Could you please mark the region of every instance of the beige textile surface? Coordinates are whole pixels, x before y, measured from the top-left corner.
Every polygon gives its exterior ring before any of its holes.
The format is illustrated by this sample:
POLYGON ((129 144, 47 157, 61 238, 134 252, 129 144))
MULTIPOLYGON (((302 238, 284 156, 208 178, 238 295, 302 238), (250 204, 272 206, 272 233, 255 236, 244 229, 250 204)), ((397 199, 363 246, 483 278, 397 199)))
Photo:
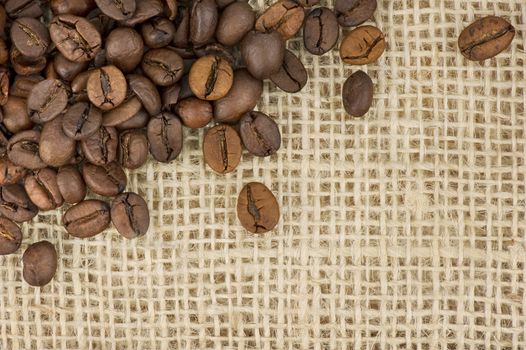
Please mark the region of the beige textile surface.
POLYGON ((150 205, 152 229, 147 236, 131 242, 120 238, 114 230, 87 241, 69 237, 60 225, 61 213, 42 213, 31 225, 24 225, 23 249, 33 241, 46 238, 56 244, 61 258, 54 282, 42 289, 35 289, 22 282, 20 255, 0 257, 0 349, 396 349, 525 349, 526 290, 525 238, 525 81, 526 0, 479 1, 443 0, 415 1, 381 0, 374 21, 386 33, 388 48, 383 58, 366 68, 376 84, 374 106, 365 119, 353 120, 343 113, 340 100, 341 85, 354 68, 342 65, 336 50, 320 58, 303 51, 300 37, 289 43, 309 69, 310 82, 299 95, 284 94, 267 83, 259 109, 277 117, 284 138, 279 154, 266 160, 245 156, 237 172, 219 177, 203 165, 200 147, 202 132, 188 132, 182 156, 169 166, 151 162, 131 175, 129 188, 145 195, 150 205), (457 50, 456 37, 472 19, 491 14, 507 17, 518 31, 510 50, 482 64, 465 61, 457 50), (244 184, 257 179, 271 187, 282 207, 282 219, 274 233, 254 238, 239 226, 235 213, 236 195, 244 184))

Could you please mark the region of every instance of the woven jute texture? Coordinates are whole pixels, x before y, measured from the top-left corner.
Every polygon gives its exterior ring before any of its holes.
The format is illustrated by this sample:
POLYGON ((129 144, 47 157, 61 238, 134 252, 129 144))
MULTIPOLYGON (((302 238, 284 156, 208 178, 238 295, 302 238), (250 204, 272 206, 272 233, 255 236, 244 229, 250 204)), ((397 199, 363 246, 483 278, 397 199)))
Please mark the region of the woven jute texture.
POLYGON ((86 241, 69 237, 60 224, 62 212, 43 213, 24 227, 24 240, 20 254, 0 258, 0 349, 509 349, 525 349, 526 266, 525 237, 526 79, 525 51, 526 7, 525 0, 477 1, 445 0, 382 0, 373 21, 386 34, 387 50, 379 61, 364 68, 375 81, 374 106, 364 119, 352 119, 343 112, 339 94, 344 80, 356 67, 342 65, 337 50, 318 58, 303 50, 301 37, 288 43, 308 68, 310 79, 302 93, 287 95, 266 82, 259 109, 275 117, 284 138, 279 154, 265 159, 245 155, 239 168, 228 176, 218 176, 203 164, 201 149, 203 131, 185 130, 185 148, 177 161, 166 165, 153 162, 130 174, 129 188, 146 196, 152 216, 150 232, 144 237, 131 241, 121 238, 114 229, 86 241), (456 39, 462 29, 476 18, 491 14, 506 17, 518 30, 510 49, 483 64, 466 61, 457 50, 456 39), (275 231, 258 237, 247 233, 235 218, 236 198, 242 186, 251 181, 261 181, 271 188, 281 205, 282 218, 275 231), (60 257, 57 275, 48 286, 37 290, 22 281, 21 252, 32 242, 45 238, 56 244, 60 257))

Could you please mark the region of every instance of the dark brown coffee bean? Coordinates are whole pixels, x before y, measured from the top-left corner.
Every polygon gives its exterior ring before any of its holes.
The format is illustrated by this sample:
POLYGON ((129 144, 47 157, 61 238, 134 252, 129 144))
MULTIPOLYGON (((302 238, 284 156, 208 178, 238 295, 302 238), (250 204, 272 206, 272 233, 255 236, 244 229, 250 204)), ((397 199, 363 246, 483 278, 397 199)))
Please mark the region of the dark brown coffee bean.
POLYGON ((92 72, 89 77, 87 84, 87 93, 90 100, 94 105, 104 111, 110 110, 121 104, 125 99, 127 92, 127 82, 122 72, 116 66, 105 66, 92 72))
POLYGON ((101 48, 101 37, 94 25, 84 18, 71 15, 64 14, 54 17, 50 24, 49 31, 51 39, 61 53, 70 61, 89 61, 94 58, 101 48))
POLYGON ((271 6, 259 17, 255 23, 255 29, 261 32, 267 32, 276 31, 280 33, 285 41, 295 36, 296 34, 302 27, 305 15, 304 8, 295 1, 291 0, 280 0, 271 6))
POLYGON ((105 165, 117 159, 118 136, 115 128, 102 126, 98 131, 81 141, 81 149, 86 159, 93 164, 98 165, 105 165))
POLYGON ((359 70, 351 75, 345 82, 342 89, 342 101, 345 111, 353 117, 360 117, 367 113, 371 106, 373 97, 373 91, 374 87, 371 78, 363 71, 359 70))
POLYGON ((143 109, 142 109, 137 113, 133 116, 133 117, 122 123, 115 126, 117 130, 139 129, 142 128, 146 127, 147 124, 150 118, 147 112, 143 109))
POLYGON ((63 202, 63 198, 60 192, 57 182, 57 175, 56 171, 50 168, 46 168, 35 171, 33 174, 26 176, 24 183, 24 187, 31 201, 42 211, 52 210, 61 206, 63 202))
POLYGON ((3 217, 0 217, 0 255, 6 255, 14 253, 18 250, 21 244, 23 236, 19 226, 15 223, 7 218, 3 217))
POLYGON ((162 109, 165 111, 173 111, 179 99, 179 95, 181 90, 181 88, 179 84, 175 84, 171 86, 166 88, 165 88, 162 94, 162 109))
POLYGON ((281 136, 278 125, 268 116, 260 112, 254 111, 247 113, 241 118, 239 126, 240 134, 241 138, 246 149, 252 154, 256 156, 263 157, 269 156, 275 154, 280 147, 281 143, 281 136))
POLYGON ((242 2, 248 2, 248 0, 216 0, 216 3, 219 8, 222 9, 226 8, 228 6, 233 3, 237 1, 242 2))
POLYGON ((301 60, 290 51, 286 50, 282 66, 278 72, 270 77, 271 81, 282 90, 286 92, 293 93, 299 92, 304 87, 307 82, 308 78, 307 72, 301 60))
POLYGON ((60 78, 67 81, 71 81, 80 73, 86 70, 90 62, 83 61, 79 62, 79 61, 75 62, 67 59, 60 53, 55 56, 53 62, 53 66, 56 72, 60 78))
POLYGON ((31 90, 36 84, 44 79, 42 76, 38 75, 25 76, 21 76, 17 75, 14 80, 10 88, 9 95, 24 98, 24 99, 28 97, 31 90))
POLYGON ((85 198, 86 194, 86 186, 82 177, 76 165, 66 165, 58 169, 57 178, 57 184, 60 192, 63 198, 66 203, 73 204, 77 203, 81 201, 85 198))
POLYGON ((137 97, 131 94, 130 97, 117 107, 103 114, 102 125, 107 126, 115 126, 127 121, 137 114, 142 107, 141 103, 137 97))
POLYGON ((182 125, 179 119, 173 114, 167 112, 163 112, 158 115, 150 119, 147 128, 147 135, 150 146, 150 152, 155 159, 161 162, 170 162, 178 156, 182 149, 183 134, 182 133, 182 125))
POLYGON ((143 235, 148 231, 150 218, 147 204, 142 197, 132 192, 126 192, 116 197, 113 201, 111 207, 111 217, 113 224, 119 233, 125 238, 132 239, 143 235))
POLYGON ((159 16, 163 13, 163 3, 159 0, 141 0, 136 2, 136 9, 132 17, 128 19, 123 20, 119 22, 122 25, 132 27, 142 23, 154 17, 159 16))
POLYGON ((9 17, 13 18, 28 17, 36 18, 42 16, 43 14, 41 1, 37 0, 7 0, 5 3, 5 9, 9 17))
POLYGON ((180 118, 184 126, 191 128, 200 128, 205 126, 212 120, 213 116, 213 110, 212 105, 209 101, 201 100, 195 97, 189 97, 191 98, 184 99, 178 102, 174 109, 174 113, 180 118))
POLYGON ((285 49, 285 45, 281 35, 277 32, 264 33, 255 31, 251 31, 242 39, 240 48, 242 57, 249 72, 256 78, 262 80, 268 78, 279 71, 283 61, 285 49))
POLYGON ((189 44, 190 16, 191 9, 185 4, 178 3, 177 15, 174 21, 175 31, 173 40, 173 44, 177 47, 182 48, 188 47, 189 44))
POLYGON ((27 110, 27 104, 26 99, 18 97, 13 96, 9 96, 6 104, 2 106, 3 116, 3 123, 8 131, 12 133, 17 133, 21 131, 31 129, 33 126, 33 124, 29 117, 27 110))
POLYGON ((66 108, 68 101, 68 94, 65 86, 60 80, 52 79, 47 79, 38 83, 31 91, 27 100, 27 107, 32 121, 36 123, 45 123, 55 118, 66 108))
POLYGON ((168 86, 177 82, 183 74, 183 60, 176 52, 167 48, 162 48, 158 49, 153 49, 149 51, 144 55, 141 66, 144 72, 156 85, 163 86, 168 86))
POLYGON ((124 191, 127 183, 127 178, 121 166, 117 162, 112 162, 105 165, 99 166, 88 163, 84 163, 82 170, 83 177, 86 184, 91 191, 102 196, 110 196, 112 197, 124 191))
POLYGON ((16 222, 23 222, 31 220, 35 216, 37 215, 38 211, 37 207, 31 202, 27 194, 22 186, 18 184, 13 184, 11 185, 7 185, 0 187, 0 213, 7 218, 16 222))
POLYGON ((141 35, 131 28, 120 27, 111 31, 105 41, 106 55, 107 62, 116 66, 124 72, 132 72, 139 64, 143 56, 144 44, 141 35))
POLYGON ((101 36, 106 37, 110 32, 110 31, 114 29, 117 23, 114 19, 107 16, 97 7, 88 14, 86 18, 97 30, 101 35, 101 36))
POLYGON ((105 15, 116 20, 123 20, 128 19, 132 17, 136 9, 136 0, 95 0, 98 7, 105 15))
POLYGON ((256 182, 251 182, 243 187, 239 195, 237 203, 237 213, 239 221, 244 228, 250 232, 259 234, 268 232, 276 226, 280 217, 279 205, 275 197, 269 189, 264 184, 256 182))
POLYGON ((40 157, 39 152, 40 132, 36 130, 27 130, 16 134, 10 140, 8 146, 8 157, 13 163, 32 170, 38 169, 46 167, 46 165, 40 157))
POLYGON ((340 47, 340 55, 343 61, 346 63, 354 65, 363 65, 373 63, 381 56, 385 49, 385 42, 383 33, 377 28, 373 26, 362 26, 350 31, 342 41, 340 47))
POLYGON ((50 41, 48 30, 41 22, 34 18, 22 17, 14 21, 10 33, 12 42, 23 55, 29 57, 33 57, 33 58, 41 56, 47 51, 50 41))
POLYGON ((177 15, 177 0, 165 0, 164 3, 164 12, 166 17, 171 21, 175 20, 175 19, 177 15))
POLYGON ((263 91, 263 81, 256 79, 245 69, 239 69, 234 72, 234 77, 232 87, 226 96, 214 102, 214 117, 216 121, 224 123, 237 123, 243 114, 252 110, 256 105, 260 98, 263 91))
POLYGON ((92 199, 82 201, 69 208, 64 214, 62 222, 69 234, 75 237, 82 238, 86 238, 94 236, 100 233, 108 227, 110 223, 110 207, 106 202, 92 199))
MULTIPOLYGON (((236 63, 236 59, 231 51, 221 44, 219 43, 211 43, 202 46, 193 48, 194 53, 196 54, 198 58, 211 55, 221 57, 227 61, 229 65, 234 66, 236 63)), ((195 59, 184 60, 185 66, 185 74, 189 72, 191 68, 191 66, 195 63, 195 59)))
POLYGON ((472 61, 482 61, 493 57, 508 48, 512 41, 515 35, 515 28, 507 21, 500 17, 492 16, 488 16, 477 20, 464 29, 461 33, 458 40, 458 45, 463 56, 472 61))
POLYGON ((5 30, 7 19, 7 14, 3 4, 5 3, 4 1, 0 7, 0 30, 1 32, 5 32, 5 30))
POLYGON ((75 102, 90 102, 87 94, 87 82, 92 71, 84 71, 76 76, 73 80, 70 85, 73 96, 75 102))
POLYGON ((217 6, 214 0, 194 0, 192 10, 190 16, 190 29, 189 33, 191 42, 196 46, 202 45, 210 41, 214 36, 219 16, 217 6))
MULTIPOLYGON (((12 136, 12 135, 7 129, 3 123, 0 123, 0 157, 4 157, 7 153, 7 147, 9 140, 12 136)), ((1 118, 0 119, 4 119, 0 109, 0 114, 1 118)))
POLYGON ((182 99, 194 96, 194 94, 191 89, 190 87, 189 80, 189 74, 187 74, 183 76, 179 82, 180 89, 178 99, 182 99))
POLYGON ((94 68, 101 68, 104 66, 108 65, 106 57, 106 49, 101 49, 97 54, 93 60, 92 59, 91 66, 94 68))
POLYGON ((344 27, 357 26, 361 24, 366 21, 372 17, 377 7, 377 0, 335 0, 334 11, 337 17, 339 24, 344 27))
POLYGON ((149 151, 149 146, 146 134, 141 130, 127 130, 120 134, 119 139, 119 162, 124 168, 131 169, 137 169, 146 163, 149 151))
POLYGON ((85 16, 92 10, 96 7, 94 0, 50 0, 50 6, 53 13, 57 15, 60 14, 69 14, 79 16, 85 16))
POLYGON ((36 74, 38 74, 43 71, 46 67, 47 61, 45 56, 41 56, 37 58, 33 58, 22 55, 18 49, 12 45, 10 53, 10 59, 12 67, 17 74, 25 76, 36 74))
POLYGON ((148 47, 153 48, 160 48, 168 45, 172 42, 175 32, 175 26, 169 19, 161 17, 157 17, 142 24, 141 29, 142 36, 145 43, 148 47))
POLYGON ((233 80, 233 72, 232 67, 228 64, 226 60, 218 56, 204 56, 196 61, 192 66, 189 75, 189 84, 192 91, 198 98, 206 100, 216 100, 225 96, 231 88, 233 80))
POLYGON ((61 115, 51 121, 44 124, 41 133, 39 147, 39 154, 41 159, 48 165, 54 167, 58 167, 67 164, 75 154, 76 150, 76 141, 66 135, 63 130, 63 116, 61 115))
POLYGON ((304 45, 306 50, 315 55, 322 55, 332 49, 335 45, 338 39, 339 33, 339 27, 337 19, 334 13, 329 9, 325 7, 320 7, 312 10, 307 16, 305 20, 303 35, 304 39, 304 45))
POLYGON ((218 41, 224 45, 231 46, 235 45, 240 42, 244 35, 253 29, 256 19, 255 13, 250 5, 245 2, 234 2, 226 7, 220 15, 216 31, 216 37, 218 41))
POLYGON ((9 59, 9 49, 5 41, 6 40, 0 39, 0 63, 1 65, 5 65, 8 63, 9 59))
POLYGON ((51 281, 55 275, 57 268, 57 253, 55 247, 49 241, 40 241, 30 245, 24 253, 22 258, 23 264, 23 279, 30 285, 36 287, 43 287, 51 281))
POLYGON ((215 171, 222 174, 232 172, 239 164, 243 150, 240 138, 235 129, 230 126, 222 124, 223 125, 218 125, 208 130, 203 139, 203 153, 205 162, 215 171))
POLYGON ((27 169, 17 165, 10 161, 7 157, 2 157, 4 158, 0 158, 0 186, 17 183, 25 177, 27 173, 27 169))
POLYGON ((155 115, 161 112, 161 98, 159 93, 156 87, 151 80, 144 76, 135 74, 132 74, 127 76, 128 83, 130 88, 140 101, 141 101, 142 105, 150 115, 155 115))
POLYGON ((62 128, 65 135, 74 140, 82 140, 97 132, 102 122, 102 115, 101 111, 89 103, 82 102, 78 102, 68 108, 62 120, 62 128))

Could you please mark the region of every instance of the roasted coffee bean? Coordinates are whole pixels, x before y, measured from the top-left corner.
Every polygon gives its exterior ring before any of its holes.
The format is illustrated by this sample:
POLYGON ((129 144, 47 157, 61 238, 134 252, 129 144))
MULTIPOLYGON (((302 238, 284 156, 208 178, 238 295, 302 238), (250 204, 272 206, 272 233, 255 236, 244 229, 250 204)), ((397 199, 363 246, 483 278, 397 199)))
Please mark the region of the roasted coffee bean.
POLYGON ((103 126, 98 129, 98 131, 81 141, 81 149, 86 159, 93 164, 98 165, 104 165, 114 161, 117 157, 118 137, 116 128, 103 126))
POLYGON ((216 37, 218 41, 224 45, 231 46, 235 45, 240 42, 244 35, 253 29, 256 19, 255 13, 250 5, 245 2, 234 2, 226 7, 220 15, 216 31, 216 37))
POLYGON ((4 1, 1 6, 0 4, 0 30, 1 32, 5 32, 6 23, 7 19, 7 15, 6 11, 4 7, 4 1))
POLYGON ((49 166, 58 167, 67 164, 76 152, 76 141, 66 135, 63 130, 63 116, 61 115, 49 122, 45 123, 41 131, 39 146, 39 154, 41 159, 49 166))
POLYGON ((180 118, 184 126, 191 128, 200 128, 205 126, 212 120, 213 116, 213 108, 211 103, 207 101, 199 99, 195 97, 189 97, 178 102, 174 109, 174 113, 180 118))
POLYGON ((39 17, 43 15, 43 13, 41 5, 41 1, 37 0, 7 0, 5 3, 5 9, 8 16, 12 18, 29 17, 35 18, 39 17))
POLYGON ((124 191, 127 183, 127 178, 121 166, 117 162, 112 162, 105 165, 99 166, 88 163, 84 163, 82 170, 83 177, 86 184, 91 191, 102 196, 110 196, 112 197, 124 191))
POLYGON ((340 55, 343 61, 346 63, 354 65, 363 65, 375 62, 382 54, 385 48, 385 42, 383 33, 377 28, 373 26, 362 26, 350 31, 342 41, 340 47, 340 55))
POLYGON ((66 165, 58 169, 57 178, 57 184, 61 195, 66 203, 73 204, 77 203, 81 201, 85 198, 86 194, 86 186, 82 177, 76 165, 66 165))
POLYGON ((297 1, 301 6, 305 7, 305 8, 314 6, 319 4, 320 0, 299 0, 297 1))
POLYGON ((255 23, 255 29, 261 32, 267 32, 276 31, 280 33, 285 41, 295 36, 296 34, 302 27, 305 15, 304 8, 294 0, 280 0, 271 6, 259 17, 255 23))
POLYGON ((315 55, 322 55, 332 49, 335 45, 339 36, 339 27, 337 19, 334 13, 329 9, 325 7, 320 7, 312 10, 306 17, 303 31, 304 39, 304 45, 306 50, 315 55))
POLYGON ((70 88, 71 86, 71 92, 73 93, 73 97, 75 102, 90 102, 87 93, 87 82, 91 73, 92 72, 88 70, 81 73, 76 76, 71 83, 70 88))
POLYGON ((52 79, 47 79, 38 83, 31 91, 27 100, 27 107, 32 121, 36 123, 44 123, 53 119, 63 112, 67 105, 68 101, 68 94, 65 86, 60 80, 52 79))
MULTIPOLYGON (((9 140, 10 139, 12 135, 6 128, 4 124, 0 123, 0 157, 4 157, 7 153, 7 147, 9 140)), ((0 110, 0 117, 1 115, 3 120, 3 116, 0 110)))
POLYGON ((174 51, 167 48, 162 48, 158 49, 153 49, 149 51, 144 55, 141 66, 144 72, 156 85, 163 86, 168 86, 177 82, 183 74, 183 59, 174 51))
POLYGON ((7 150, 9 159, 14 163, 28 169, 38 169, 46 167, 46 165, 40 157, 39 152, 40 132, 36 130, 28 130, 17 133, 9 141, 7 150))
POLYGON ((175 84, 173 85, 168 87, 163 90, 162 97, 162 109, 165 111, 173 111, 179 99, 179 95, 181 90, 181 86, 179 84, 175 84))
POLYGON ((372 17, 377 7, 377 0, 335 0, 334 11, 337 17, 339 24, 344 27, 357 26, 361 24, 366 21, 372 17))
POLYGON ((166 16, 170 21, 174 21, 177 15, 177 0, 166 0, 164 1, 165 5, 165 9, 164 11, 166 16))
POLYGON ((86 18, 97 30, 101 35, 101 36, 106 37, 112 29, 114 29, 117 24, 115 20, 107 16, 97 7, 88 14, 86 18))
POLYGON ((25 76, 36 74, 38 74, 43 71, 46 67, 47 61, 45 55, 37 58, 32 58, 22 55, 16 47, 12 46, 10 52, 10 59, 12 67, 17 74, 25 76))
POLYGON ((97 132, 102 123, 102 114, 100 110, 89 103, 83 102, 78 102, 68 108, 62 120, 62 128, 65 135, 74 140, 82 140, 97 132))
POLYGON ((214 0, 194 0, 190 16, 190 29, 189 34, 191 42, 196 46, 202 45, 210 41, 214 36, 219 17, 217 6, 214 0))
POLYGON ((28 97, 31 90, 36 84, 44 79, 42 76, 38 75, 25 76, 21 76, 17 75, 14 80, 10 88, 9 95, 24 98, 24 99, 28 97))
POLYGON ((143 56, 144 46, 143 40, 140 34, 132 28, 119 27, 111 31, 105 41, 106 53, 107 62, 116 66, 124 72, 131 72, 138 66, 141 61, 143 56))
POLYGON ((5 41, 6 40, 0 39, 0 63, 1 65, 5 65, 8 63, 9 59, 9 49, 5 41))
POLYGON ((345 82, 342 89, 342 101, 345 111, 353 117, 361 117, 370 109, 372 102, 374 85, 370 77, 363 71, 359 70, 351 75, 345 82))
POLYGON ((127 92, 127 82, 122 72, 116 66, 105 66, 92 72, 89 77, 87 83, 87 93, 90 101, 97 107, 104 111, 110 110, 121 104, 125 99, 127 92))
POLYGON ((169 19, 161 17, 157 17, 141 25, 141 31, 143 39, 146 45, 151 48, 160 48, 168 45, 172 42, 175 32, 175 26, 169 19))
POLYGON ((27 130, 33 127, 33 124, 29 117, 27 110, 27 103, 26 99, 14 96, 9 96, 6 104, 2 106, 3 116, 3 123, 8 131, 12 133, 17 133, 24 130, 27 130))
POLYGON ((51 281, 55 275, 57 268, 57 253, 55 247, 49 241, 40 241, 30 245, 25 251, 22 258, 23 264, 23 279, 30 285, 36 287, 43 287, 51 281))
POLYGON ((239 69, 234 72, 234 77, 232 87, 226 96, 214 102, 214 117, 216 121, 224 123, 236 123, 244 113, 251 111, 256 105, 260 98, 263 91, 263 82, 255 78, 245 69, 239 69))
POLYGON ((144 76, 135 74, 131 74, 126 77, 128 81, 129 87, 137 97, 140 101, 145 110, 151 115, 155 115, 161 112, 161 98, 159 93, 156 87, 151 80, 144 76))
POLYGON ((54 14, 69 14, 79 16, 86 16, 92 10, 96 7, 94 0, 50 0, 50 7, 54 14))
POLYGON ((463 56, 472 61, 482 61, 494 57, 501 52, 508 48, 512 41, 515 35, 515 28, 507 21, 501 17, 491 16, 478 19, 462 31, 458 39, 458 45, 463 56))
POLYGON ((117 107, 103 114, 102 125, 107 126, 115 126, 127 121, 137 114, 142 107, 141 103, 137 97, 131 94, 124 102, 117 107))
POLYGON ((136 9, 136 0, 95 0, 98 7, 105 15, 116 20, 124 20, 128 19, 132 17, 136 9))
POLYGON ((31 220, 35 216, 37 215, 38 211, 37 207, 31 202, 27 194, 22 186, 18 184, 0 186, 0 213, 7 218, 16 222, 23 222, 31 220))
POLYGON ((110 223, 110 206, 104 201, 90 199, 82 201, 69 208, 64 214, 62 222, 68 233, 75 237, 82 238, 86 238, 94 236, 100 233, 108 227, 110 223))
POLYGON ((286 50, 282 66, 278 72, 270 77, 271 81, 282 90, 286 92, 293 93, 300 91, 304 87, 307 82, 308 78, 307 72, 301 60, 290 51, 286 50))
POLYGON ((101 48, 101 36, 95 27, 87 20, 81 17, 65 14, 54 17, 50 24, 49 31, 51 39, 61 53, 70 61, 89 61, 94 58, 101 48))
POLYGON ((189 75, 187 74, 182 77, 179 83, 180 89, 178 98, 181 99, 187 98, 195 95, 192 91, 190 87, 189 80, 189 75))
POLYGON ((6 157, 2 157, 4 158, 0 158, 0 186, 17 183, 25 177, 27 173, 27 169, 13 163, 6 157))
POLYGON ((206 100, 216 100, 225 96, 231 88, 233 80, 233 72, 232 67, 228 64, 226 60, 219 56, 204 56, 196 61, 192 66, 189 75, 189 84, 192 91, 198 98, 206 100))
POLYGON ((52 210, 60 207, 63 203, 63 198, 60 192, 57 182, 57 172, 51 168, 43 168, 26 177, 24 183, 24 187, 31 201, 42 211, 52 210))
POLYGON ((249 72, 256 78, 262 80, 268 78, 279 71, 283 61, 285 49, 285 45, 281 35, 277 32, 264 33, 256 31, 251 31, 245 35, 245 36, 241 42, 240 50, 243 59, 249 72))
POLYGON ((67 59, 63 55, 59 53, 55 57, 53 61, 53 66, 56 72, 60 78, 66 81, 71 81, 80 73, 86 70, 90 62, 82 61, 78 62, 71 61, 67 59))
POLYGON ((119 137, 119 162, 124 168, 131 169, 137 169, 146 163, 149 150, 148 140, 146 134, 141 130, 128 130, 121 133, 119 137))
POLYGON ((237 203, 237 213, 239 221, 244 228, 250 232, 259 234, 268 232, 276 226, 280 217, 279 205, 275 197, 269 189, 264 184, 256 182, 251 182, 243 187, 239 195, 237 203))
POLYGON ((56 71, 54 67, 54 62, 52 61, 50 62, 48 62, 43 72, 45 79, 56 80, 60 79, 60 77, 56 71))
POLYGON ((41 22, 34 18, 26 17, 22 17, 15 20, 12 25, 10 34, 12 43, 15 45, 22 55, 35 58, 44 55, 46 52, 50 43, 50 37, 47 28, 41 22))
POLYGON ((190 16, 191 9, 185 4, 179 3, 177 13, 176 19, 174 20, 175 30, 174 34, 173 43, 176 47, 183 48, 188 47, 189 44, 190 16))
MULTIPOLYGON (((202 46, 193 48, 194 53, 196 54, 198 58, 211 55, 222 57, 224 59, 233 67, 236 63, 236 59, 230 50, 226 48, 226 47, 219 43, 211 43, 202 46)), ((185 65, 185 74, 189 72, 191 68, 191 66, 195 63, 195 59, 189 59, 184 61, 185 65)))
POLYGON ((243 150, 240 138, 235 129, 228 125, 220 124, 208 130, 203 139, 203 151, 204 161, 215 171, 222 174, 232 172, 239 164, 243 150))
POLYGON ((111 207, 111 217, 113 224, 119 233, 125 238, 132 239, 143 235, 148 231, 150 218, 149 215, 149 211, 145 200, 140 196, 132 192, 126 192, 116 197, 113 201, 111 207))
POLYGON ((182 149, 183 134, 182 131, 182 125, 179 119, 173 114, 167 112, 163 112, 158 115, 150 119, 147 128, 147 135, 150 146, 150 152, 155 159, 161 162, 170 162, 178 156, 182 149))
POLYGON ((142 23, 154 17, 159 16, 163 13, 163 3, 159 0, 141 0, 136 3, 136 9, 133 15, 128 19, 118 22, 122 25, 132 27, 142 23))
POLYGON ((15 223, 9 219, 4 217, 0 217, 0 255, 6 255, 14 253, 18 250, 21 244, 23 236, 20 227, 15 223))
POLYGON ((252 154, 256 156, 263 157, 269 156, 275 154, 280 147, 281 143, 281 136, 278 125, 268 116, 260 112, 253 111, 245 114, 241 119, 239 125, 240 135, 246 149, 252 154))
POLYGON ((117 130, 137 129, 146 127, 147 124, 150 118, 147 112, 143 109, 142 109, 137 113, 133 116, 133 117, 122 123, 115 126, 117 130))

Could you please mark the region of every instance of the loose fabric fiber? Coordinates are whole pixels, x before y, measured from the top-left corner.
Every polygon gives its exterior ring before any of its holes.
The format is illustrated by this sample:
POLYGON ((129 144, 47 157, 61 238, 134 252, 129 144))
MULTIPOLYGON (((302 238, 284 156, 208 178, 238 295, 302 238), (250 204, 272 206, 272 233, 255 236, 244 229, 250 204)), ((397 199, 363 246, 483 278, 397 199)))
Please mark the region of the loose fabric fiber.
MULTIPOLYGON (((225 176, 217 175, 204 165, 201 149, 203 131, 186 130, 183 153, 171 164, 148 163, 144 168, 130 173, 129 188, 145 196, 151 212, 151 229, 146 236, 132 241, 121 238, 113 228, 91 240, 69 237, 60 223, 64 211, 43 213, 31 223, 23 225, 24 239, 20 253, 0 258, 0 349, 467 349, 525 349, 526 292, 525 179, 526 138, 525 96, 526 82, 526 2, 522 0, 381 0, 373 21, 386 34, 387 50, 378 62, 364 67, 343 66, 336 47, 331 53, 317 58, 304 50, 299 36, 287 44, 309 68, 309 82, 300 94, 285 94, 268 82, 258 109, 277 118, 284 140, 278 154, 266 159, 245 155, 237 171, 225 176), (460 55, 456 42, 459 33, 473 20, 487 15, 505 16, 518 31, 510 48, 496 57, 481 63, 469 62, 460 55), (236 217, 236 198, 243 185, 251 181, 261 181, 274 191, 283 215, 275 231, 257 237, 242 229, 236 217), (28 244, 45 238, 55 244, 60 257, 56 278, 44 288, 32 288, 22 280, 21 254, 28 244), (354 119, 343 113, 340 92, 346 77, 359 68, 368 71, 376 85, 373 107, 365 118, 354 119)), ((261 1, 255 5, 259 10, 268 5, 261 1)))

